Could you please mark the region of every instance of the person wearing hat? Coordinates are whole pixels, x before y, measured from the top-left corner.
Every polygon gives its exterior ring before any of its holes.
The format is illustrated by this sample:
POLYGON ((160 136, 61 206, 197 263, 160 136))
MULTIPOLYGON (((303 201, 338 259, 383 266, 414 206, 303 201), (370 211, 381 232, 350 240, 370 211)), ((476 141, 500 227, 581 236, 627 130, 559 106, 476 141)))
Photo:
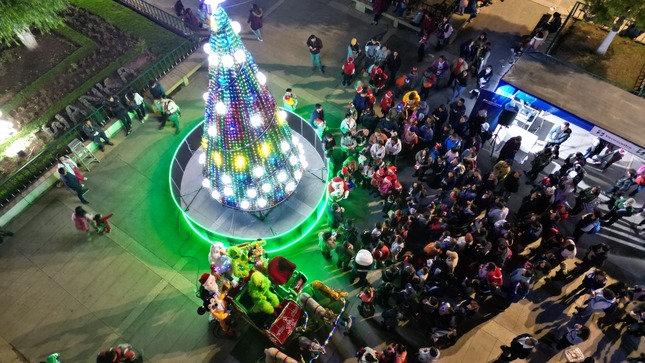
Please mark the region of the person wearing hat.
POLYGON ((356 38, 352 38, 349 45, 348 46, 348 52, 347 59, 352 58, 356 61, 358 58, 361 52, 360 44, 358 42, 356 38))
POLYGON ((388 78, 388 76, 384 73, 382 68, 377 65, 375 65, 372 69, 371 73, 370 74, 370 85, 372 85, 376 92, 377 92, 385 87, 385 84, 388 78))
POLYGON ((350 56, 344 63, 342 67, 342 71, 343 79, 342 84, 343 86, 347 86, 351 85, 352 79, 355 73, 355 69, 354 60, 355 58, 350 56))
POLYGON ((357 92, 354 97, 352 101, 357 113, 357 119, 359 119, 362 113, 368 106, 367 94, 367 90, 362 87, 358 87, 357 92))
POLYGON ((392 97, 393 95, 391 91, 387 91, 380 101, 381 112, 385 114, 386 113, 392 108, 394 103, 392 97))

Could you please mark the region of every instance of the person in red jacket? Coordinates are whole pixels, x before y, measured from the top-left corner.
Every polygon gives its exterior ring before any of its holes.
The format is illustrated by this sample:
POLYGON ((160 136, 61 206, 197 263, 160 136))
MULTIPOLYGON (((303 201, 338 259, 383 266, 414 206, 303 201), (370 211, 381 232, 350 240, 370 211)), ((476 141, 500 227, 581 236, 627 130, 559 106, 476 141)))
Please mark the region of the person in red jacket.
POLYGON ((377 245, 372 252, 372 256, 377 266, 377 267, 381 267, 385 262, 389 260, 390 254, 389 248, 381 241, 379 241, 377 245))
POLYGON ((355 73, 355 68, 354 59, 353 57, 349 57, 345 62, 342 67, 343 71, 343 78, 342 85, 347 86, 351 85, 352 78, 355 73))
POLYGON ((380 102, 380 105, 382 113, 385 114, 393 107, 394 102, 392 98, 392 92, 388 91, 383 97, 380 102))
POLYGON ((488 272, 486 276, 486 279, 490 287, 501 287, 503 283, 503 278, 501 270, 501 268, 496 266, 494 270, 488 272))

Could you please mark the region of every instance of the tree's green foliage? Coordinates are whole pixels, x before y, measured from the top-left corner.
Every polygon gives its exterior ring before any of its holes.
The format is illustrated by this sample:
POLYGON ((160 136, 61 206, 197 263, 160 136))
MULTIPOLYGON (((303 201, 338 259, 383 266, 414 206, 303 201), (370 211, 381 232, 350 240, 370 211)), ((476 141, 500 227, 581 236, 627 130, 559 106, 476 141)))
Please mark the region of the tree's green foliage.
POLYGON ((0 21, 0 43, 11 44, 19 43, 18 33, 22 32, 25 29, 36 29, 46 33, 63 23, 57 13, 66 8, 68 4, 66 0, 0 0, 0 12, 2 21, 0 21))
POLYGON ((641 0, 586 0, 590 14, 595 22, 609 26, 613 26, 617 18, 629 19, 635 22, 637 26, 641 27, 645 26, 645 1, 641 0))

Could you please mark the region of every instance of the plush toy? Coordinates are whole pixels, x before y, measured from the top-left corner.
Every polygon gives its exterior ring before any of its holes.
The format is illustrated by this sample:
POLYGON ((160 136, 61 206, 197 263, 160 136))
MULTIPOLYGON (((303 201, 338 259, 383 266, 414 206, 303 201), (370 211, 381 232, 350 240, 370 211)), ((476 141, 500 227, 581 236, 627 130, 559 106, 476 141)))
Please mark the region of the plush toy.
POLYGON ((249 295, 261 312, 268 314, 273 314, 280 302, 277 295, 273 293, 269 289, 271 285, 269 278, 260 272, 256 271, 251 276, 247 285, 248 289, 249 295))
POLYGON ((212 270, 214 274, 222 274, 230 272, 232 267, 230 258, 227 253, 226 249, 223 243, 219 242, 216 242, 211 245, 209 256, 208 258, 212 270))
POLYGON ((232 271, 234 276, 240 278, 245 278, 249 276, 250 270, 249 263, 248 252, 246 248, 241 248, 234 246, 227 249, 228 256, 230 257, 232 265, 232 271))
POLYGON ((202 287, 207 291, 209 295, 215 294, 219 294, 220 292, 219 285, 218 287, 217 281, 217 277, 208 273, 203 273, 200 278, 199 281, 202 287))
POLYGON ((227 308, 227 304, 225 300, 226 296, 226 293, 219 294, 214 294, 206 298, 203 302, 203 306, 199 307, 197 311, 199 315, 204 315, 208 310, 210 313, 212 318, 218 321, 223 331, 228 334, 230 333, 230 329, 227 322, 229 315, 227 308))
POLYGON ((261 239, 259 239, 252 243, 251 242, 251 246, 250 250, 251 254, 251 259, 253 262, 254 268, 258 271, 265 273, 267 273, 267 266, 268 262, 266 256, 266 252, 263 247, 267 242, 261 239))
POLYGON ((348 197, 349 193, 349 187, 346 181, 341 177, 337 176, 337 177, 332 178, 328 185, 328 193, 333 202, 337 202, 348 197))
POLYGON ((343 291, 339 289, 334 289, 326 285, 320 280, 316 280, 312 282, 312 287, 321 292, 325 296, 335 301, 339 301, 348 295, 348 293, 343 291))

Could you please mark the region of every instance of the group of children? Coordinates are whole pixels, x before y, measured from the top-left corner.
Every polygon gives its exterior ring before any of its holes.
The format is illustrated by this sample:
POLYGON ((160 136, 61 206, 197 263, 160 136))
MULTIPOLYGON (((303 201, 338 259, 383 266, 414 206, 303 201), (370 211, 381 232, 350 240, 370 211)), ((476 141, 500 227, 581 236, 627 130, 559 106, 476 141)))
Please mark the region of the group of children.
POLYGON ((74 223, 77 230, 86 233, 88 237, 88 240, 91 240, 91 229, 93 228, 99 234, 108 233, 111 231, 111 227, 108 221, 114 214, 110 214, 105 216, 99 213, 95 214, 90 214, 80 206, 77 206, 72 216, 72 220, 74 223))

